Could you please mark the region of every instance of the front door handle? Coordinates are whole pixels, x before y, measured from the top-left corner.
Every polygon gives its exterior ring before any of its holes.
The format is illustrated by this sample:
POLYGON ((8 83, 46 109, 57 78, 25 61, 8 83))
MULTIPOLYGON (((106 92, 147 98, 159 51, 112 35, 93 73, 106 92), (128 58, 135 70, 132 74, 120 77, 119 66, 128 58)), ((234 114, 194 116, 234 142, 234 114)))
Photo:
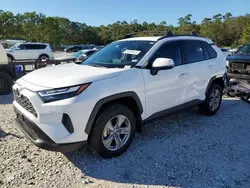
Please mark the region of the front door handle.
POLYGON ((187 74, 188 73, 183 73, 178 76, 180 78, 185 78, 187 74))
POLYGON ((207 68, 212 69, 213 67, 213 65, 208 65, 207 68))

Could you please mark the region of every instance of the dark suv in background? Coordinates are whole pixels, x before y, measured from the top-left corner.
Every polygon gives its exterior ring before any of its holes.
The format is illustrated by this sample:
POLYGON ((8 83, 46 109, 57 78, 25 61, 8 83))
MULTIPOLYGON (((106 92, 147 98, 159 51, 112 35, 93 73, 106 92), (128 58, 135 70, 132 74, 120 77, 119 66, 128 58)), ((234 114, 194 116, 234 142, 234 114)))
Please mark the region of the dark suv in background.
POLYGON ((246 43, 241 47, 239 49, 234 55, 230 56, 227 57, 227 61, 228 75, 229 78, 243 79, 244 80, 250 81, 250 43, 246 43))

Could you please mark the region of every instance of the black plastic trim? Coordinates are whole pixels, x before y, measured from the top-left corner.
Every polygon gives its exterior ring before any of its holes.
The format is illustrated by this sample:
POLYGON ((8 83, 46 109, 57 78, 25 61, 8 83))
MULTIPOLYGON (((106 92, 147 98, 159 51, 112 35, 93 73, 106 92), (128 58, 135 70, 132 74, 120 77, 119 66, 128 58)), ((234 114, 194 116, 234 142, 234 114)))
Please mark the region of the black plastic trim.
POLYGON ((69 115, 65 113, 64 112, 62 119, 62 123, 67 130, 68 132, 72 134, 74 132, 74 128, 71 120, 69 115))
POLYGON ((7 56, 11 56, 10 57, 14 59, 12 60, 15 60, 14 56, 11 54, 7 53, 7 56))
POLYGON ((110 102, 114 100, 119 99, 126 97, 132 97, 136 102, 139 109, 140 114, 144 113, 143 112, 143 108, 141 102, 139 98, 135 92, 129 91, 130 92, 125 92, 116 94, 111 96, 109 96, 98 101, 95 106, 93 110, 92 111, 86 126, 85 131, 86 134, 90 134, 91 130, 97 115, 102 106, 106 103, 110 102))
POLYGON ((217 79, 216 76, 213 76, 210 80, 207 87, 205 94, 207 95, 208 92, 213 82, 217 79))
POLYGON ((48 136, 33 122, 32 122, 25 117, 21 112, 14 107, 15 113, 16 111, 17 116, 15 119, 16 124, 29 140, 38 147, 46 150, 62 152, 74 151, 80 149, 86 145, 87 141, 73 143, 61 144, 57 144, 48 136))
POLYGON ((157 112, 149 117, 145 120, 144 119, 143 123, 147 123, 155 120, 165 116, 176 112, 184 109, 190 107, 198 105, 204 102, 205 101, 200 100, 196 99, 198 100, 195 100, 179 105, 162 111, 158 112, 157 112))

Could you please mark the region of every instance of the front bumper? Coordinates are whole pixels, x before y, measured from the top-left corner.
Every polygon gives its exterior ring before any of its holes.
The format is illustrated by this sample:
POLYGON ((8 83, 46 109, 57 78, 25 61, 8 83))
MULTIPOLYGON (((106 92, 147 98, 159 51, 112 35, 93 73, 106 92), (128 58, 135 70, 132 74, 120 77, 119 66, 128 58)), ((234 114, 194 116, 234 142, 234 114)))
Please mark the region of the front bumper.
POLYGON ((14 108, 16 115, 15 121, 17 125, 20 129, 26 136, 29 140, 31 140, 33 144, 34 144, 40 148, 47 150, 53 151, 64 152, 79 150, 85 146, 87 142, 86 141, 73 143, 61 144, 57 144, 47 135, 33 122, 31 121, 27 118, 18 110, 14 106, 14 108))
POLYGON ((34 91, 44 90, 47 88, 42 88, 32 84, 28 83, 21 79, 20 78, 13 87, 14 94, 18 89, 19 93, 19 97, 16 97, 13 103, 13 106, 24 115, 27 119, 35 124, 40 129, 52 140, 57 144, 61 144, 76 143, 88 140, 88 134, 84 131, 86 127, 90 114, 92 110, 93 101, 87 99, 90 95, 86 96, 85 92, 77 97, 57 101, 48 103, 43 103, 41 99, 38 94, 34 91), (64 121, 64 116, 65 114, 69 116, 71 121, 71 126, 66 126, 70 123, 64 121), (18 101, 21 96, 21 103, 18 101))

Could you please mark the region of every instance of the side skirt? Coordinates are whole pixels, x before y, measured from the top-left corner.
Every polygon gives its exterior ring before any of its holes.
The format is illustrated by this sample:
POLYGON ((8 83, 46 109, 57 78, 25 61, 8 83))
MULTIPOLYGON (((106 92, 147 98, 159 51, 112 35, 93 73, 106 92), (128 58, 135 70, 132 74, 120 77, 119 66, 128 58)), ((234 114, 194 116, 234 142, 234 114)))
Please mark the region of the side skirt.
POLYGON ((176 106, 159 112, 157 112, 149 117, 147 119, 143 120, 143 124, 145 124, 161 118, 162 118, 167 115, 172 114, 179 111, 184 109, 187 108, 191 107, 196 106, 203 103, 205 101, 201 100, 197 100, 199 99, 195 100, 176 106))

